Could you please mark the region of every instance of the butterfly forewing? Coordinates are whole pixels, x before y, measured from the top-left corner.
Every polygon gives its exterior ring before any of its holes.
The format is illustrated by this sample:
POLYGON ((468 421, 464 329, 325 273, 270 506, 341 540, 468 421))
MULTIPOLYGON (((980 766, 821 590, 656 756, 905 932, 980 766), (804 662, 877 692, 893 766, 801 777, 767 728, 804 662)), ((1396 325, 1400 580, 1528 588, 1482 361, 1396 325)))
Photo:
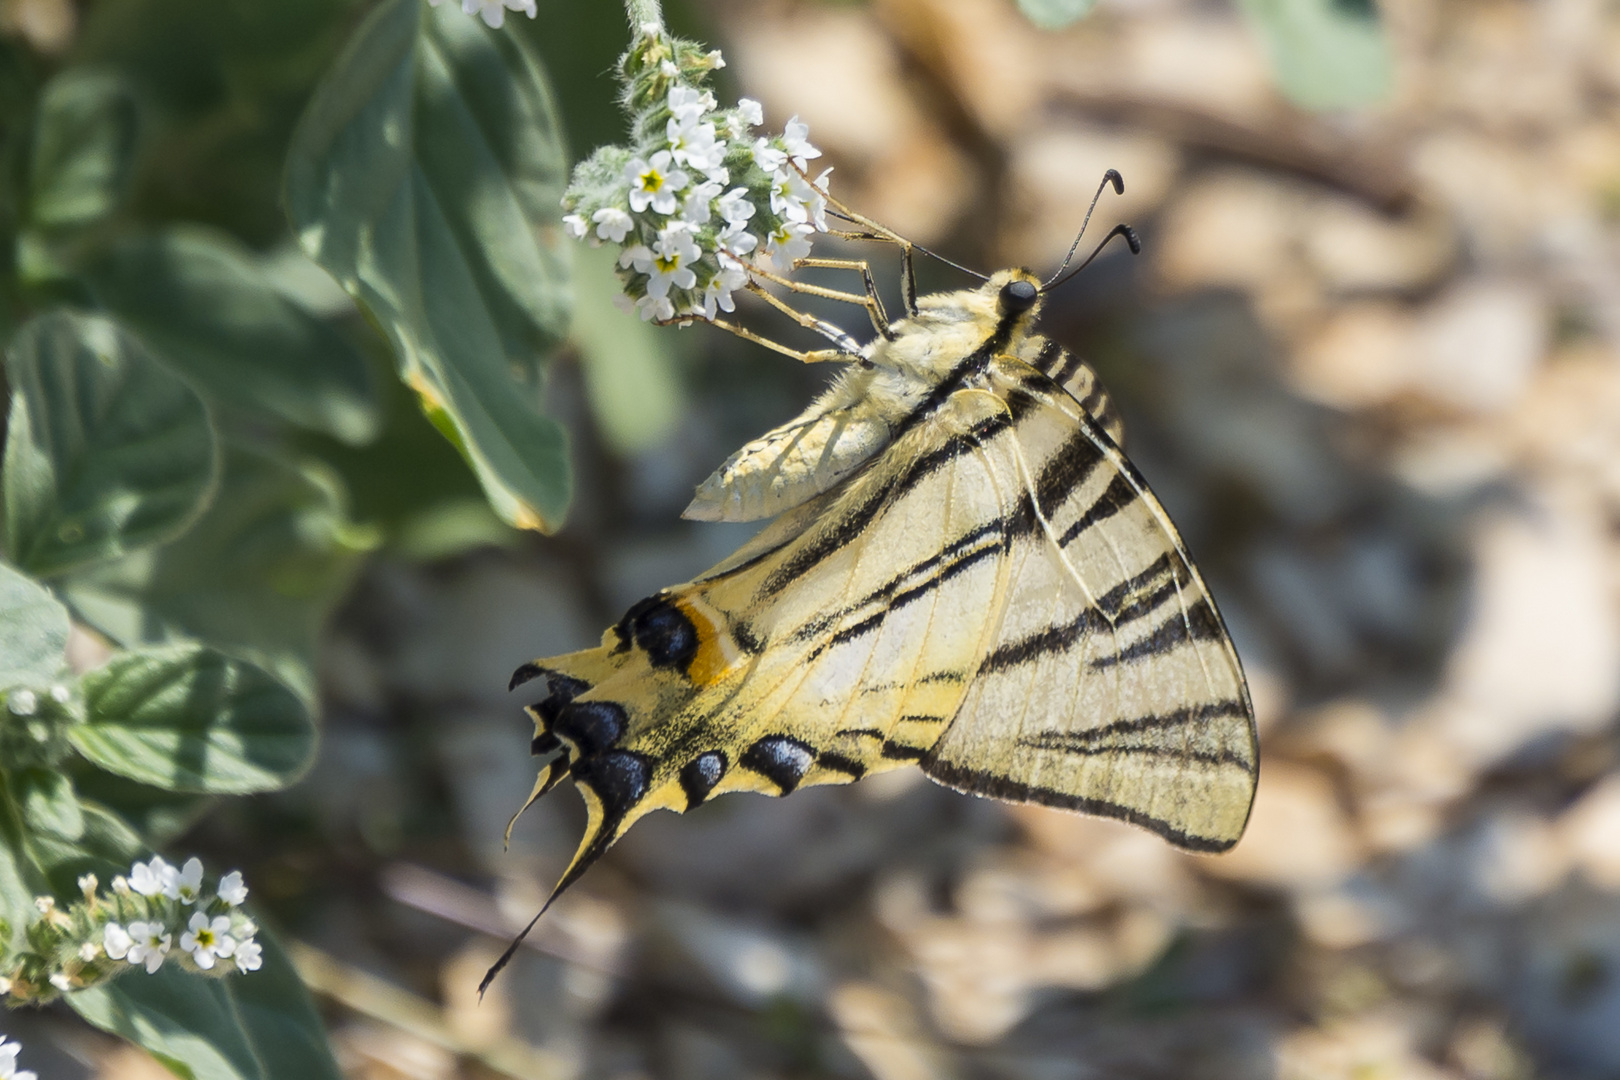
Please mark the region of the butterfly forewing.
POLYGON ((1221 850, 1237 841, 1247 817, 1258 762, 1251 709, 1239 663, 1206 590, 1162 507, 1110 439, 1105 439, 1073 399, 1015 361, 991 366, 992 386, 1018 420, 1003 437, 1015 445, 1023 497, 1009 517, 1009 586, 999 599, 995 631, 953 723, 922 763, 926 773, 954 787, 1007 799, 1038 802, 1125 818, 1194 849, 1221 850))

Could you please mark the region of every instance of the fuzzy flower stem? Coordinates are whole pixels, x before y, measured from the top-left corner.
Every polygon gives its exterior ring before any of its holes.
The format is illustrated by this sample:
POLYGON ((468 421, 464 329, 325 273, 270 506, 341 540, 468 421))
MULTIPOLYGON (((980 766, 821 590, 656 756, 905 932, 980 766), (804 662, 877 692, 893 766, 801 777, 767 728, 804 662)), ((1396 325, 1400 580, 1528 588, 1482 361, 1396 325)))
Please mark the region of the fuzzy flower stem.
POLYGON ((661 30, 663 26, 663 18, 660 0, 625 0, 625 6, 632 29, 638 29, 649 24, 655 25, 661 30))

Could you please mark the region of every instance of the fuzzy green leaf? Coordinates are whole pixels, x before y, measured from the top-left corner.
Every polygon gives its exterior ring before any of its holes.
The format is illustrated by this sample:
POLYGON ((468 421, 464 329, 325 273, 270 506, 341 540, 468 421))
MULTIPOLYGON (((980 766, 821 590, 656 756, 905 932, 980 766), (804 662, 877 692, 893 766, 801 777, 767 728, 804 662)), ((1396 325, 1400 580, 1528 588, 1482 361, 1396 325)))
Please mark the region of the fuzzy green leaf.
POLYGON ((70 68, 54 78, 44 91, 37 110, 29 174, 31 196, 28 216, 33 224, 50 229, 89 224, 113 210, 122 199, 128 185, 135 149, 137 118, 135 101, 121 80, 109 74, 70 68))
POLYGON ((82 677, 87 720, 69 730, 68 738, 85 757, 107 771, 167 790, 237 794, 281 788, 296 779, 309 764, 315 747, 314 721, 298 696, 262 668, 197 644, 117 653, 105 666, 82 677))
POLYGON ((363 23, 311 101, 295 135, 288 164, 287 205, 301 246, 348 290, 390 338, 402 378, 418 395, 426 414, 467 458, 498 513, 513 524, 550 530, 560 525, 571 495, 566 433, 538 410, 538 375, 546 355, 563 336, 570 307, 567 242, 558 223, 567 164, 558 123, 539 60, 517 35, 493 31, 447 4, 433 9, 421 0, 385 0, 363 23))
POLYGON ((167 371, 129 334, 107 318, 55 312, 37 318, 21 330, 8 353, 7 374, 13 393, 4 465, 5 545, 13 562, 39 576, 52 576, 171 539, 193 522, 204 508, 218 472, 215 440, 203 402, 181 379, 167 371))
POLYGON ((374 437, 379 425, 379 407, 365 359, 336 331, 277 291, 267 274, 229 237, 199 229, 187 228, 121 240, 90 268, 88 275, 97 298, 164 358, 204 391, 238 408, 268 412, 290 422, 358 445, 374 437))
POLYGON ((19 685, 41 685, 54 678, 62 665, 70 628, 69 612, 40 584, 0 563, 0 691, 19 685))

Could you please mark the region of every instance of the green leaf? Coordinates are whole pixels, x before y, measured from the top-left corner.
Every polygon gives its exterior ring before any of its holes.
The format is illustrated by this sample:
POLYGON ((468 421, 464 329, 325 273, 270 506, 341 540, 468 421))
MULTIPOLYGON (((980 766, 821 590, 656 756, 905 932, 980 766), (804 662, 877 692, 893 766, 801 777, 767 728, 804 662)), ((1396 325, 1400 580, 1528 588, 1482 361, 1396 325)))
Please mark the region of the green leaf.
POLYGON ((1050 30, 1061 29, 1089 14, 1098 0, 1018 0, 1018 7, 1029 20, 1040 28, 1050 30))
POLYGON ((19 685, 39 685, 54 679, 62 666, 70 628, 69 612, 42 585, 0 563, 0 691, 19 685))
POLYGON ((43 831, 30 833, 25 846, 33 863, 43 875, 49 891, 60 898, 71 899, 79 894, 76 883, 79 876, 92 871, 108 882, 112 875, 129 873, 131 863, 142 856, 147 847, 136 833, 116 815, 93 803, 79 802, 78 807, 83 826, 80 836, 71 839, 43 831))
POLYGON ((1263 38, 1280 89, 1289 100, 1305 109, 1322 110, 1366 105, 1382 98, 1389 90, 1393 61, 1373 0, 1242 0, 1242 7, 1263 38))
POLYGON ((112 773, 168 790, 238 794, 282 788, 296 779, 310 763, 315 747, 315 723, 298 696, 260 667, 197 644, 117 653, 106 665, 82 677, 87 721, 68 730, 69 740, 88 760, 112 773))
POLYGON ((341 485, 320 466, 297 464, 241 447, 229 447, 220 492, 198 523, 177 541, 62 582, 61 593, 82 618, 125 646, 196 638, 229 652, 251 656, 313 701, 312 669, 317 636, 329 612, 346 590, 372 537, 347 522, 341 485))
POLYGON ((259 971, 216 979, 200 978, 168 967, 151 976, 135 971, 109 984, 67 995, 67 1003, 92 1024, 143 1047, 178 1076, 202 1080, 342 1080, 328 1046, 321 1021, 288 956, 272 934, 262 928, 256 938, 263 947, 263 966, 259 971))
POLYGON ((373 439, 379 426, 379 407, 365 358, 330 326, 283 295, 250 256, 226 235, 195 228, 176 228, 160 234, 134 237, 115 244, 87 273, 97 299, 202 390, 241 408, 268 412, 297 425, 330 434, 353 445, 373 439))
POLYGON ((62 773, 32 767, 15 773, 13 781, 25 825, 35 833, 44 833, 70 841, 76 841, 84 835, 85 823, 71 780, 62 773))
POLYGON ((580 351, 588 399, 600 431, 609 446, 621 454, 640 452, 662 441, 674 428, 685 408, 684 393, 670 345, 674 337, 618 309, 612 300, 620 291, 611 248, 581 249, 577 263, 577 301, 573 332, 580 351))
POLYGON ((200 515, 214 484, 218 464, 214 436, 202 401, 182 380, 165 370, 133 337, 105 318, 57 312, 36 318, 21 330, 8 354, 7 374, 14 391, 4 461, 5 544, 14 562, 33 573, 49 577, 174 538, 200 515))
POLYGON ((126 191, 134 157, 137 125, 136 103, 122 81, 111 74, 70 68, 54 78, 44 91, 38 106, 30 165, 30 222, 51 229, 92 223, 115 209, 126 191))
POLYGON ((498 513, 510 523, 549 531, 561 524, 570 496, 567 440, 560 426, 537 411, 540 363, 563 334, 569 313, 568 247, 559 223, 566 154, 540 62, 519 36, 491 30, 449 5, 430 8, 420 0, 386 0, 365 20, 311 101, 295 135, 288 163, 287 204, 301 247, 343 285, 389 337, 404 381, 419 395, 425 412, 466 456, 498 513))

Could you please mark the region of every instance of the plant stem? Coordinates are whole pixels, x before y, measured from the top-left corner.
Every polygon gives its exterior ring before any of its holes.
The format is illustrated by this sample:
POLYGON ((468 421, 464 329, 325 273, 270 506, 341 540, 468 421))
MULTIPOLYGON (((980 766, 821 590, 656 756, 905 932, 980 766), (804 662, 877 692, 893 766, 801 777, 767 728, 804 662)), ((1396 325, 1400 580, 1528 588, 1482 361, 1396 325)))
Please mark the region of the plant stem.
POLYGON ((625 0, 626 11, 633 31, 639 30, 643 26, 650 23, 662 29, 663 19, 660 0, 625 0))

